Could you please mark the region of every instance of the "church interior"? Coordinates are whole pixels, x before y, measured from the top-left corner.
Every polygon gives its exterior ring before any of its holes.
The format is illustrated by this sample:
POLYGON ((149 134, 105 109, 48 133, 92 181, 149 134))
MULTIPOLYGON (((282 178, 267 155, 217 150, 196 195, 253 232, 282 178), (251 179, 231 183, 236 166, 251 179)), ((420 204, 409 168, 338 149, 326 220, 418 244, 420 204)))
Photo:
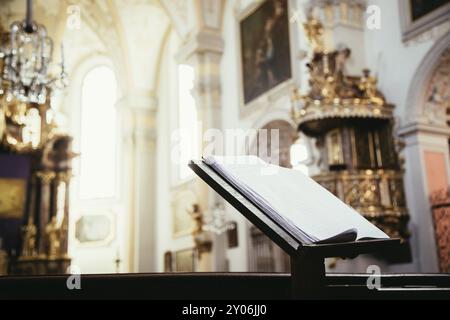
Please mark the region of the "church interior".
POLYGON ((260 132, 277 132, 267 141, 278 164, 308 175, 400 244, 395 250, 359 256, 353 259, 327 256, 324 263, 327 274, 367 274, 374 265, 383 274, 450 274, 450 5, 449 1, 391 0, 0 0, 0 292, 3 278, 78 274, 85 275, 228 273, 286 274, 292 271, 293 261, 283 249, 194 173, 187 164, 205 154, 212 136, 221 136, 222 142, 215 150, 220 155, 257 154, 262 147, 260 132), (236 142, 242 134, 248 138, 245 146, 236 142))

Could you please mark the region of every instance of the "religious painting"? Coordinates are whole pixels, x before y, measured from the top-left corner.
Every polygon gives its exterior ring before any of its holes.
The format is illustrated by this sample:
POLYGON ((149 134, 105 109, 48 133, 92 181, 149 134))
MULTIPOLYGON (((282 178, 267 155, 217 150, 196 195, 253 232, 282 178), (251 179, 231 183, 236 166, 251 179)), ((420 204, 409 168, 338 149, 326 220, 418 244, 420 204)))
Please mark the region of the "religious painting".
POLYGON ((435 192, 430 195, 430 202, 432 206, 432 212, 434 220, 435 235, 438 255, 440 272, 445 273, 450 273, 450 194, 448 190, 443 189, 435 192))
POLYGON ((329 132, 326 137, 328 154, 328 164, 331 166, 337 165, 341 165, 345 164, 344 161, 343 147, 341 132, 339 129, 334 129, 329 132))
POLYGON ((266 0, 259 7, 240 22, 242 74, 243 82, 243 93, 244 103, 246 104, 292 77, 289 27, 288 0, 266 0))
POLYGON ((187 189, 181 190, 176 192, 173 196, 172 204, 173 220, 173 235, 175 238, 188 235, 192 232, 194 226, 193 224, 193 220, 190 213, 192 213, 193 207, 197 202, 197 198, 195 194, 192 190, 187 189))
POLYGON ((447 110, 446 106, 450 106, 450 46, 442 53, 439 65, 436 68, 427 88, 426 95, 425 115, 430 123, 445 125, 444 121, 447 117, 447 110))
POLYGON ((192 249, 188 249, 186 250, 182 250, 175 252, 175 271, 178 272, 193 272, 194 270, 194 250, 192 249))
POLYGON ((368 129, 361 127, 357 127, 354 129, 355 141, 355 148, 357 161, 357 165, 358 169, 362 170, 369 169, 373 168, 375 163, 372 150, 373 142, 371 133, 368 129))
POLYGON ((79 219, 77 221, 75 225, 75 237, 81 245, 88 245, 101 246, 109 244, 114 238, 115 231, 114 216, 111 212, 106 214, 94 214, 84 215, 79 219))
POLYGON ((447 155, 443 152, 429 151, 424 151, 424 158, 429 196, 434 223, 436 245, 438 255, 440 271, 446 273, 450 273, 450 192, 448 188, 449 182, 446 174, 448 170, 446 160, 447 155))
POLYGON ((27 181, 23 179, 10 179, 0 178, 0 218, 11 219, 22 219, 24 213, 26 197, 26 191, 27 181))
POLYGON ((30 166, 30 162, 28 157, 20 155, 0 155, 0 219, 22 219, 25 209, 27 188, 30 166))
POLYGON ((411 16, 413 21, 415 21, 421 18, 439 8, 450 2, 447 0, 410 0, 411 6, 411 16))
POLYGON ((450 13, 450 1, 446 0, 399 0, 399 11, 402 27, 402 35, 403 41, 407 41, 416 37, 447 21, 450 13))
POLYGON ((164 272, 172 272, 173 270, 173 255, 171 251, 166 251, 164 255, 164 272))

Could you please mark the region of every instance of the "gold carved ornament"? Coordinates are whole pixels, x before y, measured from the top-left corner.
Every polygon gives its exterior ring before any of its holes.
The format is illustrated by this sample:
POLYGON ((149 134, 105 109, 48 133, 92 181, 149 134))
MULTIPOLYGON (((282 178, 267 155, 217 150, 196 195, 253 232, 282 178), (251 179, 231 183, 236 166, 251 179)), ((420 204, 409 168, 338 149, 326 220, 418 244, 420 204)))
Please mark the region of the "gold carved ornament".
POLYGON ((319 21, 312 17, 309 17, 307 22, 303 25, 307 39, 310 45, 315 52, 320 52, 324 50, 324 46, 323 37, 324 29, 322 25, 319 21))
POLYGON ((202 253, 210 252, 212 247, 212 242, 207 236, 207 235, 203 229, 204 221, 204 217, 199 205, 197 204, 193 204, 192 209, 188 212, 191 216, 194 221, 194 227, 192 231, 192 234, 197 252, 200 260, 202 253))
POLYGON ((392 132, 394 106, 387 103, 382 93, 377 90, 377 80, 368 69, 363 70, 361 76, 351 76, 346 74, 345 66, 351 54, 350 48, 327 50, 323 42, 324 28, 320 22, 310 16, 304 25, 304 31, 312 49, 307 64, 309 71, 309 91, 303 95, 298 88, 292 92, 291 99, 292 104, 291 115, 301 132, 316 139, 316 145, 320 152, 321 156, 317 163, 322 172, 312 178, 325 187, 391 236, 405 240, 409 235, 407 224, 409 218, 404 197, 402 167, 397 155, 398 150, 391 150, 391 145, 396 146, 396 140, 392 136, 392 143, 386 142, 383 150, 380 146, 380 141, 373 138, 372 132, 367 136, 372 138, 368 143, 363 140, 366 135, 361 134, 356 137, 354 133, 356 127, 362 127, 364 132, 367 124, 376 133, 386 130, 392 132), (371 155, 371 159, 376 157, 376 161, 358 162, 359 153, 371 155), (382 163, 384 158, 393 160, 388 160, 387 164, 382 163), (356 142, 360 142, 361 148, 357 149, 356 142), (373 150, 379 153, 372 155, 373 150))
POLYGON ((50 259, 59 257, 60 253, 60 249, 61 245, 60 241, 61 235, 61 230, 62 230, 59 224, 58 225, 57 217, 53 216, 51 220, 47 225, 45 229, 48 245, 48 256, 50 259))
POLYGON ((323 26, 318 20, 310 17, 304 25, 305 34, 313 50, 312 56, 307 64, 310 76, 309 82, 310 88, 309 92, 303 96, 296 88, 291 96, 292 104, 291 114, 294 120, 300 124, 312 120, 336 117, 341 118, 352 118, 356 117, 367 118, 392 118, 392 106, 385 103, 385 98, 377 89, 377 78, 371 75, 368 69, 363 70, 362 76, 358 77, 345 75, 345 66, 351 54, 351 49, 343 48, 331 51, 325 50, 323 42, 323 26))
POLYGON ((380 170, 376 171, 368 170, 360 170, 362 171, 351 172, 345 171, 324 173, 311 177, 317 182, 348 204, 354 208, 366 218, 386 232, 391 237, 405 239, 409 237, 409 232, 407 228, 408 217, 403 189, 403 177, 402 173, 391 170, 380 170))
POLYGON ((32 258, 36 256, 36 240, 37 230, 35 225, 34 224, 32 217, 29 217, 27 225, 23 226, 22 229, 22 245, 21 256, 19 256, 23 259, 32 258))

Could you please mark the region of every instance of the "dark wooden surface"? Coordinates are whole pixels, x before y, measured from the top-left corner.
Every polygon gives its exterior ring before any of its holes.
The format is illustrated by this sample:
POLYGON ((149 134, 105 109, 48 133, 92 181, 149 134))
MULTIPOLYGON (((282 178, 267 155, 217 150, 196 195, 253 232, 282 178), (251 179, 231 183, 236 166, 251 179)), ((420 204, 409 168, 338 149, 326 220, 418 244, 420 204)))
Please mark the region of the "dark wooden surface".
MULTIPOLYGON (((171 274, 125 274, 103 275, 81 275, 81 290, 69 290, 66 285, 67 275, 54 276, 14 277, 0 277, 0 299, 175 299, 238 300, 245 299, 268 300, 291 299, 291 276, 287 274, 222 273, 175 273, 171 274)), ((450 275, 413 275, 382 275, 381 280, 382 290, 369 290, 366 285, 368 274, 328 274, 324 280, 327 289, 314 298, 327 299, 450 299, 450 275)))

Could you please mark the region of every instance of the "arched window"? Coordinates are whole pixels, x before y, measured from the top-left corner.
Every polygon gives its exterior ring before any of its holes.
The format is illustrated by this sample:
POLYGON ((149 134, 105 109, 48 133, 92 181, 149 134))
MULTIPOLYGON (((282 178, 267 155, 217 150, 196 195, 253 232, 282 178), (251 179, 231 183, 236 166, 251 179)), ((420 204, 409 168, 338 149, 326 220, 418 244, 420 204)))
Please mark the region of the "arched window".
POLYGON ((80 164, 80 198, 84 200, 89 200, 103 198, 113 198, 116 194, 117 172, 117 117, 115 105, 117 97, 117 85, 115 76, 111 68, 104 66, 97 66, 89 71, 86 75, 82 84, 81 101, 81 130, 80 149, 81 153, 80 164))
POLYGON ((178 68, 178 125, 181 133, 180 138, 180 153, 181 159, 178 171, 178 178, 182 180, 193 176, 193 173, 187 165, 190 159, 198 157, 199 149, 199 134, 197 126, 197 112, 195 100, 192 93, 194 87, 195 73, 194 69, 192 66, 181 64, 178 68))

